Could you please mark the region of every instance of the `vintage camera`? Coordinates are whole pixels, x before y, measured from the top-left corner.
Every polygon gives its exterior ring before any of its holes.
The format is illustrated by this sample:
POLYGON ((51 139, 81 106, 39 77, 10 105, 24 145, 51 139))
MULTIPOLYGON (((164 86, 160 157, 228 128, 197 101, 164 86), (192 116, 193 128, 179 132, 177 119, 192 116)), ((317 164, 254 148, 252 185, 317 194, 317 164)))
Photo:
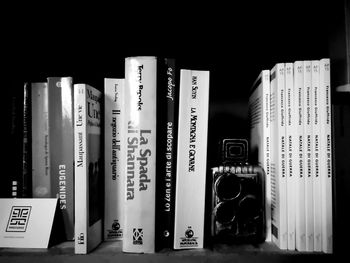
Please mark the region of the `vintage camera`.
POLYGON ((264 184, 265 175, 263 170, 260 166, 248 164, 248 141, 244 139, 224 139, 220 145, 220 152, 222 165, 212 168, 213 183, 212 184, 212 205, 211 228, 212 236, 215 242, 259 243, 264 241, 266 237, 265 202, 265 182, 264 184))

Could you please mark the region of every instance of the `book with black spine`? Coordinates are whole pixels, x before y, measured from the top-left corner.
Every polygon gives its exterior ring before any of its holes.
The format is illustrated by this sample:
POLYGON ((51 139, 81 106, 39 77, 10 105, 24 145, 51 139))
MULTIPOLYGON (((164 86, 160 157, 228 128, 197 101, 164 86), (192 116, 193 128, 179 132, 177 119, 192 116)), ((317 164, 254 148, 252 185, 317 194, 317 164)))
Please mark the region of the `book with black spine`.
POLYGON ((101 122, 103 114, 101 106, 102 102, 102 93, 98 90, 86 84, 74 84, 74 127, 75 167, 74 166, 75 177, 75 254, 86 254, 93 250, 102 241, 103 217, 103 176, 102 145, 101 122))
POLYGON ((158 68, 157 72, 158 78, 158 105, 163 108, 158 112, 157 121, 158 136, 157 151, 160 162, 158 163, 156 201, 156 250, 173 247, 174 229, 175 192, 176 160, 177 136, 177 131, 178 89, 176 68, 175 59, 167 58, 158 59, 158 68))
POLYGON ((65 228, 66 240, 74 240, 74 142, 73 119, 73 81, 71 77, 48 77, 48 95, 49 117, 50 170, 51 178, 51 197, 59 199, 58 203, 63 215, 63 219, 65 228))

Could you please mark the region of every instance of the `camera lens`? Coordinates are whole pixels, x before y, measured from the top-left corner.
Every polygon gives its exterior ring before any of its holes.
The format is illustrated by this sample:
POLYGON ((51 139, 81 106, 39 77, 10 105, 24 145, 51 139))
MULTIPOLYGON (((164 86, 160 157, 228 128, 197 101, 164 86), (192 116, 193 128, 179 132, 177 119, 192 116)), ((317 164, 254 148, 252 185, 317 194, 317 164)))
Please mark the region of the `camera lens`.
POLYGON ((260 208, 258 201, 254 195, 247 195, 239 201, 238 206, 239 212, 241 217, 244 218, 248 218, 246 219, 257 217, 255 216, 259 216, 260 208))
POLYGON ((223 201, 230 200, 232 200, 238 197, 241 191, 241 185, 239 180, 235 174, 227 173, 225 173, 216 180, 215 185, 215 191, 218 198, 223 201))
POLYGON ((216 206, 215 211, 216 221, 222 224, 227 224, 233 222, 233 221, 235 218, 235 211, 234 206, 232 202, 221 202, 216 206))

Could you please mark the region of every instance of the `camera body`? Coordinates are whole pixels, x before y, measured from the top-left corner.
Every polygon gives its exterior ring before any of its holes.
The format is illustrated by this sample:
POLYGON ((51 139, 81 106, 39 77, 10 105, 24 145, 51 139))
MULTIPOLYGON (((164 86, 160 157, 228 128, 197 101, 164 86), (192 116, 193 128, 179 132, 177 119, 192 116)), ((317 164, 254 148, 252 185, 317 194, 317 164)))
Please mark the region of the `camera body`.
POLYGON ((224 139, 221 144, 221 151, 222 165, 212 168, 213 183, 212 184, 212 201, 211 232, 214 240, 220 242, 230 242, 259 243, 264 241, 266 237, 265 198, 265 175, 263 169, 257 165, 250 165, 248 162, 248 144, 247 140, 241 139, 224 139))

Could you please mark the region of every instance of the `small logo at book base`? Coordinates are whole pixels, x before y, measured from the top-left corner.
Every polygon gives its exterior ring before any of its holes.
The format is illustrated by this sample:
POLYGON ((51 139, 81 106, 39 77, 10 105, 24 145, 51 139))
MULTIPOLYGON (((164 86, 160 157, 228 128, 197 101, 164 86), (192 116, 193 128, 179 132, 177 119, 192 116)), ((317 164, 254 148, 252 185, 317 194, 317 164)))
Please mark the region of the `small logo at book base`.
POLYGON ((133 244, 136 245, 142 245, 143 243, 143 229, 139 228, 133 228, 133 244))
POLYGON ((31 211, 31 206, 13 206, 11 210, 6 230, 6 232, 26 232, 27 226, 28 224, 31 211))
POLYGON ((108 234, 107 238, 110 239, 122 238, 123 236, 123 229, 122 231, 121 226, 118 220, 114 220, 114 221, 111 226, 111 228, 112 229, 108 230, 108 234))
POLYGON ((195 234, 191 226, 188 226, 188 227, 184 234, 184 237, 181 237, 180 240, 180 247, 198 247, 198 240, 197 242, 198 237, 195 237, 195 234))

